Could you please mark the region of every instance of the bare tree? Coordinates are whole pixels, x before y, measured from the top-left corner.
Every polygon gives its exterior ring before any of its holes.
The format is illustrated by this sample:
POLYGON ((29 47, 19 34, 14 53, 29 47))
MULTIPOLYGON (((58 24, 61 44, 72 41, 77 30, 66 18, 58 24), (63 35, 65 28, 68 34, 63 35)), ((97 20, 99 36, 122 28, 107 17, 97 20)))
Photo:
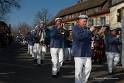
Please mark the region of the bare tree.
POLYGON ((34 21, 34 25, 40 24, 39 23, 40 21, 44 21, 45 24, 47 24, 51 18, 52 17, 48 11, 48 9, 42 8, 44 9, 40 9, 42 10, 38 12, 35 17, 34 21))
POLYGON ((17 26, 13 26, 11 29, 12 34, 15 38, 18 34, 18 30, 17 26))
POLYGON ((8 21, 8 17, 9 19, 8 15, 1 15, 0 13, 0 20, 4 21, 8 21))
POLYGON ((19 1, 20 0, 0 0, 0 19, 3 19, 6 14, 10 12, 11 8, 20 8, 19 1))
POLYGON ((22 36, 26 36, 28 32, 29 32, 31 28, 28 24, 24 23, 20 23, 18 26, 18 33, 24 35, 22 36))

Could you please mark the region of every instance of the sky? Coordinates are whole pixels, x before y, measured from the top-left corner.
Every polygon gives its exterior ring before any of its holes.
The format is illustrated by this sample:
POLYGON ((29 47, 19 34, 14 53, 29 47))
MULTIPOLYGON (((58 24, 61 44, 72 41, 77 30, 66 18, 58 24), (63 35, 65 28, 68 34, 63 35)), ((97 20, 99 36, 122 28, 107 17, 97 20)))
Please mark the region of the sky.
POLYGON ((39 10, 40 11, 43 7, 44 8, 48 9, 49 13, 53 16, 55 16, 61 9, 74 5, 76 3, 77 3, 78 0, 21 0, 20 2, 21 8, 17 10, 18 9, 13 9, 9 15, 9 22, 8 20, 9 24, 11 24, 13 26, 18 25, 20 23, 26 23, 30 25, 32 25, 34 20, 35 16, 39 10))

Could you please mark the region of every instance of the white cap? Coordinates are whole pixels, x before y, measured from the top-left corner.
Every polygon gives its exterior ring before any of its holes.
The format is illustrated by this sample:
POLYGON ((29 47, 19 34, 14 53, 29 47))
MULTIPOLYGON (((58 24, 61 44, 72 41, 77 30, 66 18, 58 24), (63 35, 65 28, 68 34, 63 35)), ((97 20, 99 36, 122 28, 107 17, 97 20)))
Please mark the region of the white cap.
POLYGON ((116 30, 118 29, 116 28, 110 28, 111 31, 116 30))
POLYGON ((79 17, 77 18, 82 19, 88 19, 88 16, 86 15, 79 15, 79 17))
POLYGON ((32 32, 36 31, 34 30, 34 29, 30 31, 32 32))
POLYGON ((62 20, 62 18, 57 18, 56 17, 55 22, 58 20, 62 20))
POLYGON ((38 25, 36 25, 34 29, 34 30, 38 28, 38 25))
POLYGON ((40 21, 40 24, 43 24, 44 22, 45 21, 40 21))

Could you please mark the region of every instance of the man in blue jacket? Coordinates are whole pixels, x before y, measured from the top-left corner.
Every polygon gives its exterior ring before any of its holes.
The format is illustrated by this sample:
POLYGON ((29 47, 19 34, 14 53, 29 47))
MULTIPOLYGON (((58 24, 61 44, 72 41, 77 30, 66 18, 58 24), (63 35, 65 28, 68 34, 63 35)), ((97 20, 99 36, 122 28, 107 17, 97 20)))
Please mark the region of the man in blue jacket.
POLYGON ((108 73, 111 74, 113 73, 113 68, 115 68, 115 67, 119 62, 119 58, 120 58, 118 46, 119 45, 121 44, 121 40, 119 40, 119 35, 115 34, 117 33, 116 29, 111 29, 110 33, 106 39, 105 37, 105 44, 106 50, 105 48, 106 52, 108 67, 108 73))
POLYGON ((91 54, 92 56, 91 52, 92 54, 91 49, 91 43, 92 33, 95 29, 94 27, 88 28, 87 26, 87 22, 88 16, 86 15, 80 15, 78 18, 76 26, 75 25, 72 29, 72 36, 73 40, 72 45, 72 55, 74 56, 75 66, 75 83, 86 83, 89 77, 91 70, 91 54))
POLYGON ((65 38, 65 34, 62 24, 62 19, 60 18, 56 18, 55 21, 55 26, 51 29, 50 34, 51 39, 50 40, 50 50, 52 61, 52 75, 53 77, 57 77, 58 76, 58 72, 59 72, 61 65, 62 67, 63 61, 63 56, 64 58, 63 50, 65 43, 64 44, 65 38))
POLYGON ((34 57, 33 50, 34 43, 35 41, 33 35, 33 31, 30 32, 29 31, 26 39, 28 43, 28 54, 29 54, 33 57, 34 57))

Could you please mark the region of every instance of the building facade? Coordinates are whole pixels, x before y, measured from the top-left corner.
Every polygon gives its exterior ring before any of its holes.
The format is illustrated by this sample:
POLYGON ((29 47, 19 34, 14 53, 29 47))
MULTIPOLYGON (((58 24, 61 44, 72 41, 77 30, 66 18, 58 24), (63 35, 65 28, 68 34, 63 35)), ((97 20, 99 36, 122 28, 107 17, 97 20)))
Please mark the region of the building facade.
POLYGON ((0 21, 0 48, 2 46, 6 46, 11 43, 12 39, 11 26, 10 25, 8 26, 4 21, 0 21))
MULTIPOLYGON (((82 14, 85 14, 89 16, 88 23, 89 26, 110 26, 110 28, 120 28, 121 26, 121 19, 123 15, 124 17, 124 0, 79 0, 77 4, 76 2, 76 4, 69 7, 63 9, 59 11, 57 15, 56 14, 55 19, 56 17, 60 17, 63 18, 64 22, 68 24, 70 26, 71 26, 75 25, 77 17, 82 14)), ((53 21, 52 22, 53 24, 53 21)))
POLYGON ((63 18, 64 22, 70 24, 70 26, 73 26, 76 22, 77 17, 82 14, 85 14, 89 16, 88 23, 89 26, 95 25, 93 26, 99 26, 110 25, 110 20, 109 22, 110 15, 110 11, 109 9, 111 4, 110 0, 81 0, 76 4, 71 6, 64 9, 59 12, 58 13, 56 16, 56 17, 60 17, 63 18))
POLYGON ((113 28, 121 28, 122 27, 121 24, 122 17, 124 16, 124 0, 112 0, 112 6, 110 8, 110 19, 111 23, 110 21, 110 27, 113 28))

